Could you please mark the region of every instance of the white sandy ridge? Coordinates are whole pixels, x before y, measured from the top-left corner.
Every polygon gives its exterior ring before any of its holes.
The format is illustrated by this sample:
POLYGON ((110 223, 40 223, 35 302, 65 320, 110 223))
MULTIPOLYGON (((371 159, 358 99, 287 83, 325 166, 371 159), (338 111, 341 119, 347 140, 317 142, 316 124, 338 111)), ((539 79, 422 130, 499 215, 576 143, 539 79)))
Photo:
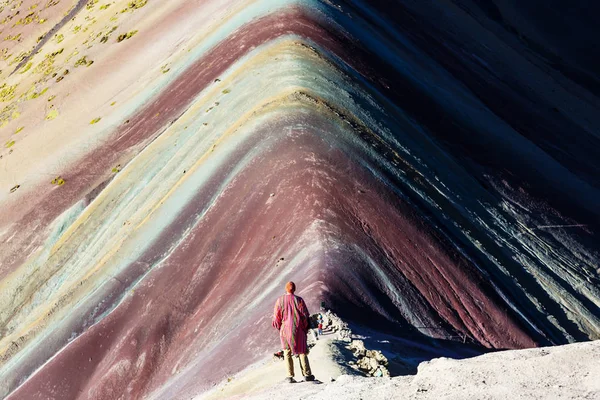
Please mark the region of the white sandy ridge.
MULTIPOLYGON (((285 368, 282 361, 266 360, 251 367, 197 398, 202 399, 222 399, 226 398, 249 399, 358 399, 366 400, 375 399, 569 399, 600 399, 600 341, 573 344, 561 346, 512 351, 497 352, 462 360, 443 358, 434 359, 420 364, 416 375, 387 378, 364 377, 350 374, 350 368, 335 361, 340 355, 332 344, 335 335, 322 337, 309 355, 315 376, 325 383, 319 384, 304 382, 292 384, 283 383, 285 368)), ((296 376, 299 380, 299 367, 296 360, 296 376)))

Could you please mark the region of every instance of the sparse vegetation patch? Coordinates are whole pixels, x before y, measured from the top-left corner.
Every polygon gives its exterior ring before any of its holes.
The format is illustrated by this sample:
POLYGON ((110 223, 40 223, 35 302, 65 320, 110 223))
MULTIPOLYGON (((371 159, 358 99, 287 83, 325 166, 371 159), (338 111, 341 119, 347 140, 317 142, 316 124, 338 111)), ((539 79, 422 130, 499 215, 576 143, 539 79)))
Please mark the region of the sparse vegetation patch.
POLYGON ((139 30, 135 30, 133 31, 132 31, 119 35, 117 39, 117 42, 121 42, 125 40, 127 40, 134 36, 138 31, 139 30))

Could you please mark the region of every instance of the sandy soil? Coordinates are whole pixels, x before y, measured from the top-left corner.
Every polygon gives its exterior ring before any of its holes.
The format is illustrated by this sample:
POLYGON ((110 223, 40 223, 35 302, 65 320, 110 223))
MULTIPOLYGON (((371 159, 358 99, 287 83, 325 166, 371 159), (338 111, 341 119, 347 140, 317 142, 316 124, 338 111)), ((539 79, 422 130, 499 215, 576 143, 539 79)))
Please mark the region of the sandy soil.
POLYGON ((232 378, 198 399, 234 398, 255 399, 400 399, 596 399, 600 399, 600 341, 581 343, 562 346, 492 353, 470 359, 458 360, 439 358, 420 364, 417 375, 388 378, 370 378, 345 374, 346 368, 335 361, 336 355, 332 353, 332 340, 321 340, 313 350, 311 360, 315 375, 323 384, 300 383, 292 384, 281 383, 284 372, 282 362, 266 361, 232 378), (331 377, 335 378, 335 382, 330 382, 331 377))
MULTIPOLYGON (((240 373, 229 378, 209 392, 197 398, 207 400, 229 398, 245 398, 249 395, 254 394, 260 395, 273 391, 277 397, 278 387, 283 381, 287 374, 283 361, 269 358, 253 365, 240 373)), ((310 351, 309 360, 312 371, 319 381, 331 381, 331 378, 336 379, 345 374, 350 374, 352 370, 341 362, 342 356, 337 349, 337 347, 332 345, 335 339, 334 334, 324 333, 310 351)), ((310 383, 300 382, 295 384, 288 384, 290 389, 298 388, 302 385, 312 387, 317 385, 322 386, 318 383, 310 383)), ((302 377, 299 362, 295 358, 295 380, 301 381, 302 377)))

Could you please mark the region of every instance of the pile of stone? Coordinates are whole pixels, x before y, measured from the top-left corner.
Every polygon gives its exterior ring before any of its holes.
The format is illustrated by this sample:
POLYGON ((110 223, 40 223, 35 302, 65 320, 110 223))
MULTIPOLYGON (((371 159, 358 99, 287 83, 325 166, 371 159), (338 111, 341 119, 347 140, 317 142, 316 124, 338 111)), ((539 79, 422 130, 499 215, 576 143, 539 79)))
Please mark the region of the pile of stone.
POLYGON ((388 364, 387 358, 378 350, 367 350, 362 340, 352 340, 350 344, 347 348, 351 350, 357 359, 357 362, 351 361, 348 363, 354 368, 370 376, 381 377, 389 377, 390 374, 387 368, 388 364))
POLYGON ((382 377, 389 377, 390 374, 387 368, 388 364, 387 358, 379 350, 367 350, 362 340, 352 340, 352 332, 346 323, 334 313, 328 310, 322 314, 324 331, 336 332, 338 340, 348 343, 347 348, 352 351, 357 361, 349 361, 351 367, 364 373, 369 376, 382 377))
POLYGON ((334 313, 329 310, 325 311, 327 312, 321 314, 323 317, 323 326, 325 330, 333 332, 337 334, 337 339, 341 341, 347 342, 351 342, 351 337, 352 333, 347 323, 346 323, 334 313))

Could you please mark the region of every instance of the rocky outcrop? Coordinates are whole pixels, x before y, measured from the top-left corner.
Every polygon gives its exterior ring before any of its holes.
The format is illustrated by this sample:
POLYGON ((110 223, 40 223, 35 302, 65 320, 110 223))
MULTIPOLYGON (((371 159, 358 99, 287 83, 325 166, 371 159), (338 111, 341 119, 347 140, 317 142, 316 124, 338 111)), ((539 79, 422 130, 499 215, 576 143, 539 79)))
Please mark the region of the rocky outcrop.
POLYGON ((388 362, 387 358, 378 350, 367 350, 362 340, 352 340, 348 348, 353 351, 354 356, 356 357, 357 361, 350 361, 349 363, 352 368, 359 370, 369 376, 382 377, 389 377, 390 374, 387 368, 388 362))
POLYGON ((352 339, 352 332, 347 323, 342 320, 341 318, 331 311, 328 310, 321 314, 323 317, 323 326, 325 330, 335 333, 337 340, 347 343, 346 348, 352 351, 355 360, 349 360, 348 363, 350 367, 363 373, 368 376, 381 377, 389 377, 390 374, 387 368, 389 362, 380 350, 368 350, 362 340, 352 339))

